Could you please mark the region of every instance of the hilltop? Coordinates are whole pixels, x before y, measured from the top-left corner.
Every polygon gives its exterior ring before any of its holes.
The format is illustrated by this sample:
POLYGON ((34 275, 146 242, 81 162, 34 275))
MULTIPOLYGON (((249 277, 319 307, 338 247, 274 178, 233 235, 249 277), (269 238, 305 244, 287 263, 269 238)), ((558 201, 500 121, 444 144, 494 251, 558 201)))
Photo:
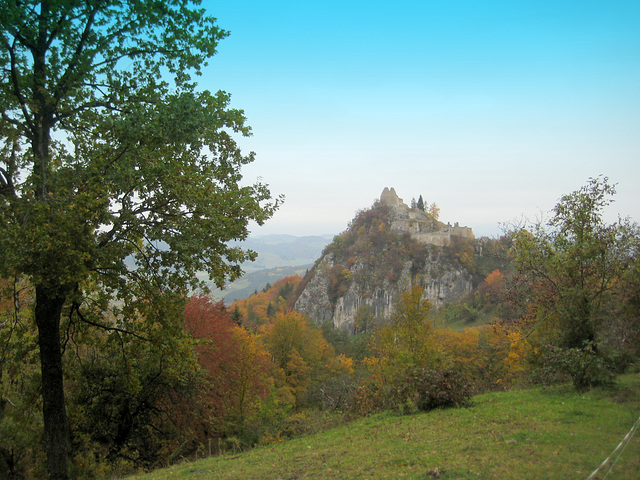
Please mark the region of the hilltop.
POLYGON ((330 322, 336 327, 354 331, 356 317, 363 308, 370 310, 375 318, 388 320, 400 294, 415 285, 423 289, 423 297, 439 308, 467 297, 495 270, 508 268, 503 253, 505 246, 499 241, 486 238, 475 239, 472 228, 438 221, 438 207, 432 206, 429 211, 407 206, 397 195, 394 188, 385 188, 380 197, 371 208, 360 211, 349 225, 346 231, 334 238, 304 278, 295 309, 308 315, 319 323, 330 322))

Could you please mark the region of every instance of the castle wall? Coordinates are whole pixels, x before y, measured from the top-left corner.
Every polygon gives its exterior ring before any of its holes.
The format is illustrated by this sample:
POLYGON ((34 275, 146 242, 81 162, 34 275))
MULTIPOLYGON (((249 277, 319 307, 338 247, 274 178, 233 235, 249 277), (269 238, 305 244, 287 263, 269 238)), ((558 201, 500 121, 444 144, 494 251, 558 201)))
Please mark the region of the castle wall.
POLYGON ((459 226, 457 222, 452 226, 448 225, 440 229, 436 230, 438 222, 429 217, 423 212, 419 210, 409 208, 397 195, 393 187, 389 188, 385 187, 380 197, 380 202, 393 208, 393 220, 391 224, 391 229, 396 232, 403 233, 409 233, 412 237, 421 242, 438 246, 446 246, 450 244, 452 237, 459 237, 473 239, 475 238, 471 227, 459 226))

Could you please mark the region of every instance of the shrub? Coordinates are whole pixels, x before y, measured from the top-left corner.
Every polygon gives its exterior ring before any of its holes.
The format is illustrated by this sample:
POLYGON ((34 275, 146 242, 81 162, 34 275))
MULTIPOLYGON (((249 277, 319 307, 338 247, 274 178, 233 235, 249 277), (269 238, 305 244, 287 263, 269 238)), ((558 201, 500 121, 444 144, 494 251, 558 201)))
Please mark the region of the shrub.
POLYGON ((352 402, 350 410, 351 414, 357 417, 363 417, 384 411, 385 407, 385 396, 380 387, 375 384, 362 384, 356 391, 352 399, 352 402))
POLYGON ((418 368, 408 373, 392 392, 391 397, 392 406, 406 413, 411 413, 412 410, 427 411, 438 408, 469 406, 472 393, 470 385, 460 373, 454 370, 440 369, 435 370, 422 368, 418 368))
POLYGON ((535 370, 533 376, 534 380, 543 383, 552 383, 570 378, 576 390, 583 391, 593 387, 611 385, 614 379, 614 368, 609 359, 599 352, 593 343, 588 343, 582 348, 570 348, 550 347, 543 359, 542 366, 535 370))

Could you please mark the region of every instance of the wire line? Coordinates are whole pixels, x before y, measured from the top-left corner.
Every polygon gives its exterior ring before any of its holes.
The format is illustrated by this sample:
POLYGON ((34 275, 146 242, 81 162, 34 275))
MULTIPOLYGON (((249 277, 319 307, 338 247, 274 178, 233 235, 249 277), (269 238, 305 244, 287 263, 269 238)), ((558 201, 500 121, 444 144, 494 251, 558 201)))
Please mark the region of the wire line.
MULTIPOLYGON (((613 456, 623 445, 626 447, 626 444, 629 442, 635 431, 640 424, 640 415, 637 420, 629 431, 620 442, 611 454, 603 461, 601 465, 588 476, 586 480, 591 480, 609 461, 613 456)), ((605 477, 606 478, 615 464, 618 460, 622 452, 620 452, 614 463, 611 466, 605 477)))

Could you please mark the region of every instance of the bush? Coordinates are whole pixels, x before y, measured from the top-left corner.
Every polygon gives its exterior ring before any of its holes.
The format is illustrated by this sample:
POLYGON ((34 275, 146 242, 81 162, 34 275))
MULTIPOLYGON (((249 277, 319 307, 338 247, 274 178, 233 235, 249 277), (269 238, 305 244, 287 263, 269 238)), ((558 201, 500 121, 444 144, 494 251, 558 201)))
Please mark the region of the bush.
POLYGON ((600 352, 593 343, 588 343, 582 348, 561 348, 551 346, 544 357, 541 366, 533 372, 534 379, 541 383, 554 383, 570 378, 576 390, 581 391, 594 387, 612 385, 614 378, 614 367, 611 361, 600 352))
POLYGON ((356 391, 352 399, 351 408, 349 409, 351 414, 356 417, 363 417, 382 412, 385 408, 385 395, 377 385, 373 384, 362 384, 356 391))
POLYGON ((458 407, 469 406, 472 390, 469 384, 459 372, 453 370, 441 369, 436 370, 421 368, 410 371, 391 393, 392 406, 406 413, 413 411, 427 411, 438 408, 458 407))

